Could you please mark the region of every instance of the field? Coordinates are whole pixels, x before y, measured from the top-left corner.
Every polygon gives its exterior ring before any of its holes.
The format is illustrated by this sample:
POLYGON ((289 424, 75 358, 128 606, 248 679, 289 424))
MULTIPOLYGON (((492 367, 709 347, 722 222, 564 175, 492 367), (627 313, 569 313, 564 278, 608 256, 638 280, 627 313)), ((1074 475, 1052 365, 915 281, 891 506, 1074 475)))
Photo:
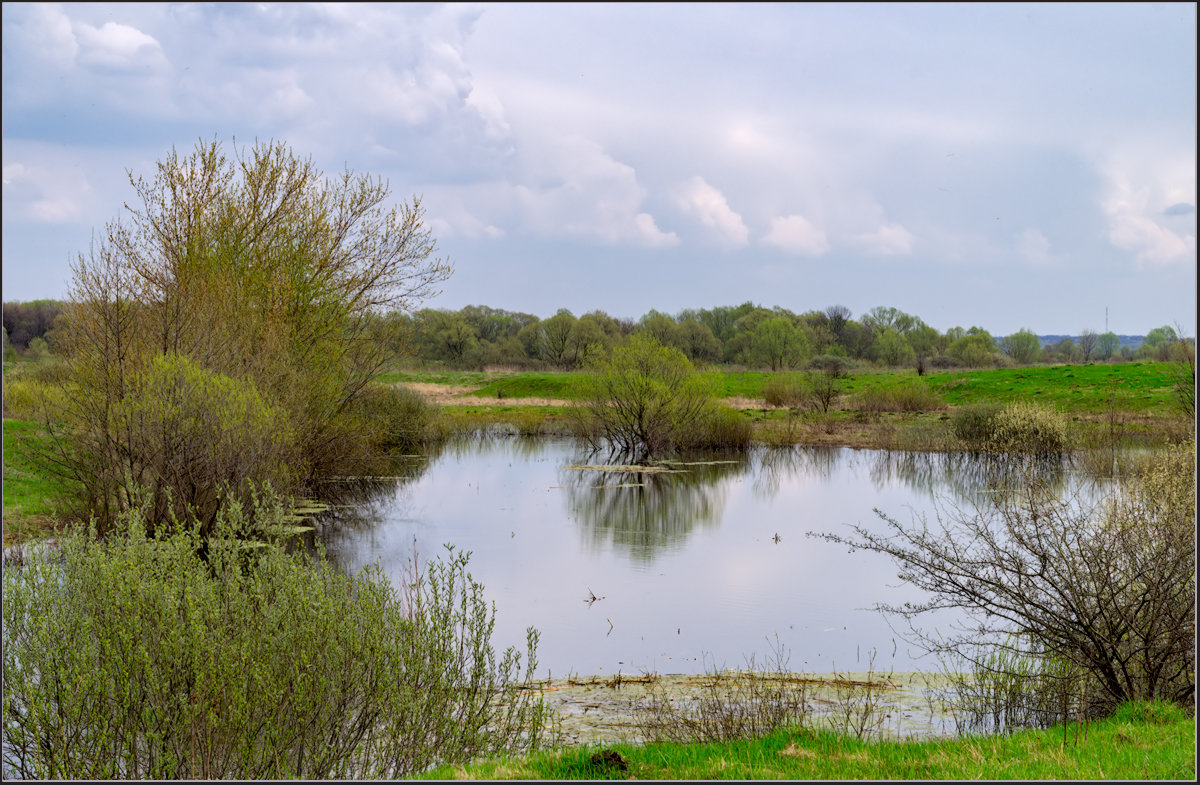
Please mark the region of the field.
MULTIPOLYGON (((1102 413, 1114 408, 1125 412, 1169 414, 1173 406, 1172 390, 1175 380, 1170 363, 1133 362, 1118 364, 1040 366, 1003 369, 936 371, 920 378, 912 371, 861 371, 851 373, 841 381, 844 396, 897 383, 907 379, 918 379, 940 396, 946 405, 955 406, 986 402, 1005 403, 1018 400, 1035 400, 1071 413, 1102 413)), ((471 397, 506 399, 534 398, 566 401, 577 400, 581 372, 451 371, 407 371, 382 374, 379 380, 391 383, 419 383, 466 389, 471 397)), ((761 399, 766 385, 779 374, 759 371, 717 370, 715 391, 721 399, 761 399)))

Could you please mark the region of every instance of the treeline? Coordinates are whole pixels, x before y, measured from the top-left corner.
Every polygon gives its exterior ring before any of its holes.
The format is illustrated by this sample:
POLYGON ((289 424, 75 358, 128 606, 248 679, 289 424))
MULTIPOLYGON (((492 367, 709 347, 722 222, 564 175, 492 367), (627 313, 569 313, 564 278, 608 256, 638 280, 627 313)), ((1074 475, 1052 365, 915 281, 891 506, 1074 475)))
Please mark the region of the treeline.
MULTIPOLYGON (((1028 328, 1006 336, 994 336, 982 327, 953 327, 941 333, 920 318, 891 307, 877 306, 855 318, 849 309, 840 305, 799 313, 777 306, 770 309, 747 301, 740 305, 684 310, 673 316, 653 309, 636 321, 595 310, 577 316, 565 308, 545 320, 531 314, 475 304, 454 310, 426 308, 411 313, 395 312, 375 317, 374 334, 382 336, 395 356, 453 368, 515 367, 525 369, 575 369, 585 364, 589 357, 624 343, 635 332, 647 332, 664 344, 680 349, 694 363, 734 365, 758 369, 785 370, 802 366, 816 356, 831 355, 882 366, 915 366, 919 369, 956 367, 975 368, 1038 363, 1074 363, 1170 359, 1171 347, 1182 339, 1170 325, 1151 330, 1136 349, 1116 335, 1086 330, 1046 345, 1028 328)), ((64 306, 56 300, 4 303, 5 354, 41 357, 54 350, 54 323, 64 306)))
POLYGON ((970 368, 1053 363, 1169 359, 1170 347, 1181 339, 1171 327, 1155 328, 1137 349, 1123 345, 1118 335, 1088 331, 1044 347, 1036 334, 1026 328, 1000 338, 977 326, 938 331, 918 317, 891 307, 877 306, 855 318, 849 308, 839 305, 799 313, 777 306, 770 309, 747 301, 741 305, 684 310, 673 316, 653 309, 637 320, 616 318, 598 309, 577 317, 565 308, 548 318, 474 304, 456 311, 427 308, 411 314, 391 314, 385 334, 396 337, 396 348, 422 363, 458 368, 507 367, 569 369, 581 367, 590 357, 621 344, 635 333, 644 332, 683 352, 693 363, 734 365, 776 371, 801 367, 817 356, 840 356, 865 364, 895 367, 914 366, 918 369, 958 367, 970 368))

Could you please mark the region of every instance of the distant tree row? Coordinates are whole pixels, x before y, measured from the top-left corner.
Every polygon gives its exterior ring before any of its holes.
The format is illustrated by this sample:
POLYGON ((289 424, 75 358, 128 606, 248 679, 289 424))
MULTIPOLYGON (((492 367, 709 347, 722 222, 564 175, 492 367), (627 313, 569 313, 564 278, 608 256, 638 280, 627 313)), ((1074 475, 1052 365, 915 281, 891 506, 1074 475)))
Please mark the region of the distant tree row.
MULTIPOLYGON (((563 308, 549 318, 473 304, 457 311, 427 308, 411 313, 395 312, 380 316, 375 335, 383 335, 394 355, 455 368, 508 367, 566 369, 579 368, 594 354, 624 343, 635 332, 647 332, 665 345, 680 349, 693 363, 734 365, 777 371, 800 367, 816 356, 837 356, 864 363, 895 367, 936 368, 1123 361, 1139 359, 1168 360, 1180 337, 1170 325, 1151 330, 1137 349, 1122 344, 1116 333, 1087 330, 1045 346, 1029 328, 998 339, 981 327, 953 327, 941 333, 917 317, 892 307, 876 306, 855 319, 849 308, 841 305, 799 313, 745 302, 739 305, 684 310, 673 316, 653 309, 637 320, 613 317, 599 309, 577 316, 563 308)), ((64 304, 51 299, 4 304, 5 355, 45 356, 54 346, 53 325, 64 304)))
POLYGON ((624 343, 633 333, 646 332, 663 344, 681 350, 693 363, 734 365, 776 371, 801 367, 817 356, 838 356, 859 362, 891 367, 948 368, 1154 359, 1169 360, 1170 347, 1181 340, 1171 326, 1153 329, 1138 350, 1122 345, 1117 335, 1084 330, 1077 340, 1069 337, 1044 347, 1036 334, 1026 328, 998 339, 981 327, 953 327, 942 333, 915 316, 891 307, 875 307, 855 319, 849 308, 839 305, 797 314, 783 307, 768 308, 749 302, 734 306, 684 310, 673 316, 653 309, 637 320, 616 318, 598 309, 579 316, 564 308, 545 320, 531 314, 474 305, 456 311, 427 308, 411 314, 389 314, 382 333, 391 336, 396 351, 424 363, 438 363, 457 368, 507 367, 569 369, 581 367, 590 357, 624 343))

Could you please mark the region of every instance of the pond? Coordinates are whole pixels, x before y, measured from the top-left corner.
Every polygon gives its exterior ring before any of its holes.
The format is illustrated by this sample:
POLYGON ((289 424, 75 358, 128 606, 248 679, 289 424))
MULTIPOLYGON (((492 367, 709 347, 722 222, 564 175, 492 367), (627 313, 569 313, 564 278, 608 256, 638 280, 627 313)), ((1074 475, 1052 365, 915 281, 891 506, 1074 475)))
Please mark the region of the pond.
MULTIPOLYGON (((540 629, 538 676, 701 673, 713 668, 746 666, 750 654, 761 664, 778 643, 790 655, 790 670, 819 673, 866 671, 873 650, 875 671, 937 671, 939 664, 905 642, 906 624, 872 610, 877 602, 899 603, 923 598, 913 586, 901 584, 890 559, 807 536, 808 531, 848 533, 848 525, 883 526, 874 509, 905 522, 922 513, 934 520, 937 504, 985 504, 1001 478, 972 456, 834 448, 756 448, 746 455, 670 465, 654 473, 598 468, 604 459, 572 440, 484 436, 456 441, 412 462, 411 476, 380 486, 365 504, 330 517, 315 533, 334 563, 351 572, 376 562, 397 587, 409 572, 414 547, 421 561, 442 553, 444 543, 471 552, 470 570, 497 608, 494 644, 523 648, 525 627, 540 629)), ((1063 490, 1084 480, 1064 463, 1048 470, 1063 490)), ((958 618, 947 612, 923 622, 926 629, 954 623, 958 618)))

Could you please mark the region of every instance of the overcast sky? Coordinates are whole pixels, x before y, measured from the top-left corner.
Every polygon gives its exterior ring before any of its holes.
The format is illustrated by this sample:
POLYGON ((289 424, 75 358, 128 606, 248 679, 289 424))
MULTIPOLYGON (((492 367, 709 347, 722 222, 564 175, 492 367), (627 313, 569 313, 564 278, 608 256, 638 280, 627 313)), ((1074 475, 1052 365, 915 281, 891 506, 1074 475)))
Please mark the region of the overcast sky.
POLYGON ((1105 329, 1134 335, 1176 321, 1193 335, 1196 316, 1196 6, 1192 4, 829 4, 569 5, 3 4, 3 300, 65 297, 72 261, 134 195, 124 171, 152 175, 154 163, 173 147, 187 153, 198 140, 282 139, 333 175, 345 167, 386 177, 397 201, 421 196, 441 251, 456 267, 432 308, 479 304, 549 316, 562 307, 629 317, 752 301, 800 312, 843 303, 858 316, 876 305, 895 306, 939 328, 979 325, 1000 336, 1026 326, 1042 334, 1105 329))

